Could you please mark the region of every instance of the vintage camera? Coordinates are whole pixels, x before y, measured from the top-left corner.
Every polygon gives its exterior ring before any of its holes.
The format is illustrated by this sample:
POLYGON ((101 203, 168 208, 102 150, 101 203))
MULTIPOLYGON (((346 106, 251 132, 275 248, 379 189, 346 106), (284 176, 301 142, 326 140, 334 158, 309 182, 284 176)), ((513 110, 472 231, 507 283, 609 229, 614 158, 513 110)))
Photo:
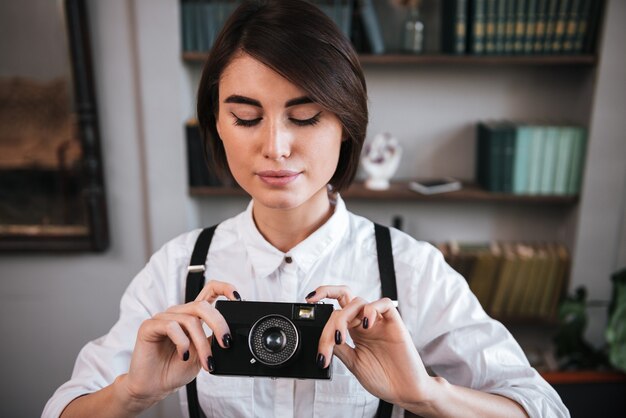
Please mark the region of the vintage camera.
POLYGON ((212 373, 216 375, 225 375, 279 377, 305 379, 331 379, 331 367, 324 369, 318 368, 316 362, 319 339, 323 329, 333 311, 333 306, 329 304, 310 304, 236 301, 218 300, 214 306, 224 317, 231 331, 232 341, 230 348, 222 349, 214 338, 211 346, 216 368, 212 373))

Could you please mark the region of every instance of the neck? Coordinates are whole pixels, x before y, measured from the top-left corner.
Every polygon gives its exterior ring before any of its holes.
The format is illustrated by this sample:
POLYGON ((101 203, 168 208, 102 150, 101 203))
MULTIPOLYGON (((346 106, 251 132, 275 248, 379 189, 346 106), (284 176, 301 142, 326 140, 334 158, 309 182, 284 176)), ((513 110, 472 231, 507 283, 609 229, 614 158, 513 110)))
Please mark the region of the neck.
POLYGON ((299 207, 288 209, 277 209, 265 207, 261 205, 254 204, 253 209, 253 216, 256 226, 265 239, 282 252, 287 252, 305 239, 320 227, 329 219, 333 212, 333 208, 330 202, 325 188, 299 207))

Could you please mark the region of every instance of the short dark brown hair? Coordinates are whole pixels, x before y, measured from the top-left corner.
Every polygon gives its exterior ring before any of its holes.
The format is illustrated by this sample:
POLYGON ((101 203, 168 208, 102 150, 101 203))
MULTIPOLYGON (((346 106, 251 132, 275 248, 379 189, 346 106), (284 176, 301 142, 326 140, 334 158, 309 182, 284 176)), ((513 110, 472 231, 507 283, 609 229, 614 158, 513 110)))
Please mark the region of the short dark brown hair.
POLYGON ((340 191, 350 185, 356 173, 368 123, 367 95, 365 79, 357 55, 349 41, 331 19, 315 6, 304 0, 259 0, 243 2, 230 17, 219 34, 204 66, 197 94, 197 116, 204 142, 205 152, 212 157, 220 174, 230 176, 224 148, 215 126, 219 108, 219 81, 224 70, 238 52, 244 52, 272 69, 301 89, 315 102, 338 117, 342 125, 344 141, 342 141, 338 165, 330 181, 335 190, 340 191))

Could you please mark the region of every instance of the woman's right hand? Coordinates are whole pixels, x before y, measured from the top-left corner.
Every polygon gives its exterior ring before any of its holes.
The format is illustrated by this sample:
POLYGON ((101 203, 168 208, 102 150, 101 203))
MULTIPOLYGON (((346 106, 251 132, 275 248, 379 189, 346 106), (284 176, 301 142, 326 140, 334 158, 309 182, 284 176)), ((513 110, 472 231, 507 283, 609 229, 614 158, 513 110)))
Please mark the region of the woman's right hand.
POLYGON ((157 314, 143 322, 139 329, 128 373, 122 381, 125 389, 132 400, 147 404, 153 404, 164 398, 170 393, 192 381, 196 376, 201 368, 211 372, 214 366, 210 345, 211 338, 217 338, 221 347, 228 348, 231 342, 231 335, 225 319, 211 304, 221 295, 233 300, 242 300, 233 285, 223 282, 209 280, 194 302, 173 306, 163 312, 157 314), (213 331, 213 336, 207 338, 203 328, 204 323, 213 331))

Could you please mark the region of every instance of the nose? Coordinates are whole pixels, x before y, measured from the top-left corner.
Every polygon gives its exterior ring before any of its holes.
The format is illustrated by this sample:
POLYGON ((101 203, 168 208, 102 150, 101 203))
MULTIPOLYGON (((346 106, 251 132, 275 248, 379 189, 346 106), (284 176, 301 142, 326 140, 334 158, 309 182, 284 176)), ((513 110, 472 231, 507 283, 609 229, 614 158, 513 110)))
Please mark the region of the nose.
POLYGON ((276 122, 272 122, 268 124, 268 131, 265 136, 262 151, 264 158, 278 161, 284 158, 288 158, 291 153, 291 133, 283 124, 278 121, 276 122))

